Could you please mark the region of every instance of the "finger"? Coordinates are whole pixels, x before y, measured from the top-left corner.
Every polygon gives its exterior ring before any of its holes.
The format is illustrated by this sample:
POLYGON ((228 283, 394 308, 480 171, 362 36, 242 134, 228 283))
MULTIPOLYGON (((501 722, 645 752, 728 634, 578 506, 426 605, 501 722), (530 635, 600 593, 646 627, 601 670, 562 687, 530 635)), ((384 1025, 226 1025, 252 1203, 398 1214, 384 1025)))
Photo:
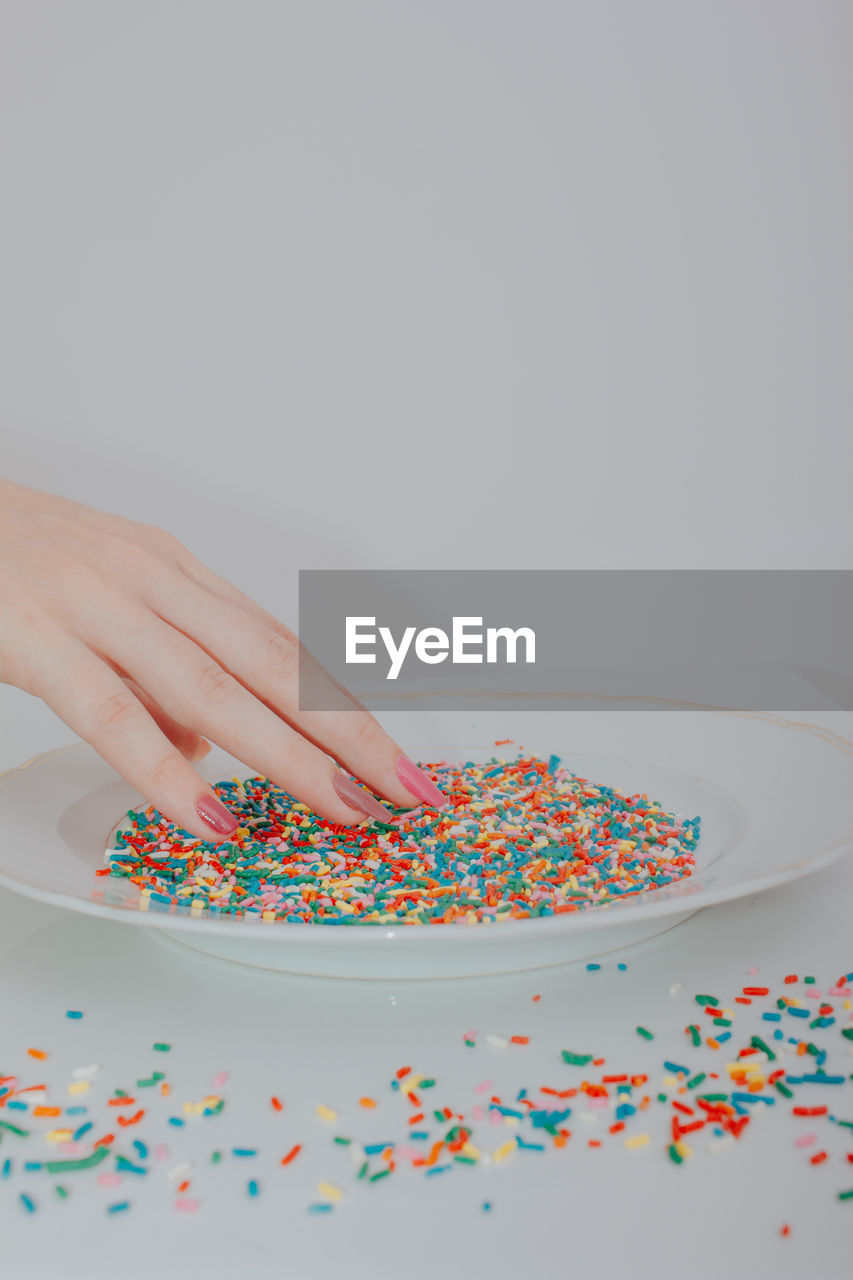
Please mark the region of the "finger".
POLYGON ((337 824, 352 825, 368 816, 391 822, 393 815, 367 792, 357 787, 339 771, 327 754, 299 734, 190 639, 151 612, 131 606, 122 614, 122 625, 116 626, 116 615, 92 624, 99 633, 96 645, 111 656, 173 719, 198 731, 295 796, 321 816, 337 824))
POLYGON ((170 576, 158 581, 159 604, 167 621, 192 638, 216 661, 310 741, 322 747, 360 779, 398 806, 424 802, 442 808, 446 799, 429 777, 413 763, 366 709, 327 672, 284 626, 268 615, 247 613, 240 605, 194 585, 189 587, 170 576), (300 664, 309 671, 313 699, 331 709, 302 711, 299 704, 300 664))
POLYGON ((193 761, 201 760, 209 754, 212 745, 200 734, 175 720, 130 677, 123 676, 124 681, 165 735, 186 759, 193 761))
POLYGON ((86 741, 159 811, 185 830, 207 842, 221 843, 237 829, 238 821, 221 802, 211 788, 168 739, 124 681, 81 642, 58 632, 54 637, 41 632, 38 643, 39 649, 35 656, 36 692, 74 732, 86 741))

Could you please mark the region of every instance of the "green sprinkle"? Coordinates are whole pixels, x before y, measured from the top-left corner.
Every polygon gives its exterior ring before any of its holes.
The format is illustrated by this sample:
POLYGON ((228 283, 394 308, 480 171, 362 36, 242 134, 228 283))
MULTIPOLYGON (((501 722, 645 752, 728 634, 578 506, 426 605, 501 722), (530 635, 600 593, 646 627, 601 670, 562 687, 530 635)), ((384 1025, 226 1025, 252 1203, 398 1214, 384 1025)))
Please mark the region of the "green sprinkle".
POLYGON ((357 1175, 357 1179, 364 1179, 368 1171, 368 1162, 364 1161, 361 1166, 357 1175))
POLYGON ((222 1158, 222 1154, 220 1150, 215 1150, 212 1154, 211 1159, 211 1163, 216 1163, 220 1162, 222 1158))
POLYGON ((29 1136, 30 1131, 20 1127, 10 1122, 0 1120, 0 1130, 5 1129, 19 1136, 24 1137, 29 1136))
POLYGON ((646 1028, 642 1026, 636 1026, 636 1033, 646 1040, 650 1041, 654 1039, 654 1034, 646 1028))
POLYGON ((434 1087, 437 1081, 433 1078, 421 1080, 418 1085, 418 1090, 434 1087))
POLYGON ((690 1035, 694 1046, 698 1047, 701 1043, 701 1035, 698 1026, 692 1024, 685 1029, 690 1035))
POLYGON ((683 1158, 677 1150, 676 1146, 674 1144, 670 1144, 668 1148, 668 1153, 669 1157, 674 1163, 679 1164, 683 1163, 683 1158))
POLYGON ((730 1027, 733 1025, 732 1020, 727 1019, 722 1017, 712 1018, 713 1025, 718 1026, 730 1027))
POLYGON ((695 1001, 702 1006, 709 1006, 719 1007, 718 999, 714 996, 701 994, 695 996, 695 1001))
POLYGON ((687 1088, 692 1089, 696 1087, 706 1079, 706 1073, 701 1072, 696 1075, 687 1081, 687 1088))
POLYGON ((841 1201, 845 1201, 853 1199, 853 1187, 851 1189, 844 1191, 838 1193, 838 1199, 841 1201))
POLYGON ((69 1192, 65 1187, 61 1185, 56 1185, 54 1189, 57 1196, 61 1199, 67 1199, 69 1192))
POLYGON ((461 1155, 455 1155, 454 1160, 455 1162, 473 1165, 477 1163, 477 1160, 473 1157, 461 1155))
POLYGON ((771 1061, 775 1060, 777 1055, 763 1039, 757 1035, 752 1035, 750 1042, 751 1047, 756 1048, 766 1054, 771 1061))
POLYGON ((116 1089, 113 1096, 118 1098, 121 1097, 126 1097, 130 1096, 127 1091, 120 1089, 116 1089))
POLYGON ((391 1170, 386 1168, 370 1176, 369 1179, 371 1183, 381 1179, 390 1175, 391 1170))
POLYGON ((666 1093, 660 1092, 657 1096, 657 1100, 661 1103, 668 1103, 668 1097, 666 1093))
POLYGON ((563 1062, 569 1065, 585 1066, 591 1062, 593 1058, 593 1054, 580 1054, 565 1050, 562 1050, 561 1057, 563 1062))
POLYGON ((774 1081, 774 1086, 779 1093, 783 1096, 790 1099, 794 1096, 793 1091, 780 1080, 774 1081))
POLYGON ((853 1027, 846 1027, 841 1030, 841 1035, 848 1039, 853 1040, 853 1027))
POLYGON ((169 1052, 171 1049, 171 1044, 163 1042, 155 1042, 152 1047, 154 1051, 163 1052, 169 1052))
POLYGON ((444 1111, 434 1110, 433 1114, 435 1119, 439 1123, 445 1123, 446 1118, 443 1112, 444 1111))
POLYGON ((92 1168, 96 1166, 109 1155, 109 1149, 106 1145, 95 1149, 89 1157, 67 1160, 58 1160, 46 1161, 43 1166, 48 1173, 60 1173, 77 1171, 92 1168))
POLYGON ((347 1146, 351 1145, 352 1139, 346 1137, 338 1136, 334 1136, 333 1142, 338 1145, 347 1146))
POLYGON ((711 1094, 697 1095, 697 1101, 703 1101, 711 1103, 722 1102, 727 1102, 728 1095, 724 1093, 717 1093, 715 1094, 711 1094))
POLYGON ((814 976, 805 976, 803 980, 805 984, 814 984, 816 980, 814 976))
POLYGON ((165 1078, 165 1074, 158 1071, 154 1071, 149 1078, 141 1078, 136 1081, 137 1087, 150 1087, 154 1086, 165 1078))

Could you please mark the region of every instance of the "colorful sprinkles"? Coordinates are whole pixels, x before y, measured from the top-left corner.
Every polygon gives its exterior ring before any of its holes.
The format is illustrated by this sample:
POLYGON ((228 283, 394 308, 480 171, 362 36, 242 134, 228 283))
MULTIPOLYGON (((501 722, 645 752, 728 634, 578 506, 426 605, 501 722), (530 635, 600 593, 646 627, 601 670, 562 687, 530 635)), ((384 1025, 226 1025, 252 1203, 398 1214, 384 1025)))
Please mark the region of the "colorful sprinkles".
POLYGON ((233 838, 221 844, 206 843, 175 826, 152 807, 129 813, 107 855, 109 875, 128 879, 140 888, 142 908, 326 925, 493 923, 583 910, 672 883, 692 874, 701 818, 681 818, 643 794, 632 795, 569 773, 557 757, 520 756, 512 760, 493 758, 485 764, 424 763, 420 765, 447 795, 447 807, 396 811, 395 821, 350 828, 327 823, 262 776, 218 782, 214 790, 241 822, 233 838))
MULTIPOLYGON (((314 1119, 304 1110, 293 1118, 304 1132, 312 1124, 314 1150, 322 1154, 323 1177, 306 1177, 304 1208, 309 1215, 331 1213, 349 1193, 394 1179, 401 1169, 428 1179, 463 1175, 456 1171, 569 1150, 596 1151, 615 1141, 635 1160, 651 1148, 680 1169, 704 1155, 717 1156, 774 1121, 791 1127, 791 1157, 806 1168, 829 1169, 837 1202, 853 1201, 853 1108, 851 1104, 853 1007, 852 971, 814 994, 786 979, 775 1000, 769 986, 752 990, 750 1006, 729 1010, 722 996, 698 993, 691 1004, 710 1018, 721 1010, 732 1027, 734 1046, 724 1054, 710 1036, 693 1040, 673 1058, 650 1043, 666 1036, 669 1044, 679 1043, 680 1029, 633 1027, 643 1041, 644 1061, 632 1070, 597 1055, 593 1046, 554 1051, 549 1083, 536 1079, 498 1091, 493 1079, 473 1080, 469 1096, 446 1096, 440 1078, 423 1074, 412 1061, 390 1069, 368 1096, 349 1091, 343 1075, 338 1109, 316 1101, 314 1119), (789 1012, 814 998, 822 1011, 807 1024, 781 1024, 761 1036, 765 1011, 789 1012)), ((223 1161, 260 1171, 242 1184, 249 1199, 261 1196, 268 1178, 299 1178, 273 1171, 292 1165, 304 1147, 286 1132, 292 1107, 283 1105, 272 1150, 248 1145, 215 1148, 207 1160, 196 1135, 188 1143, 193 1158, 176 1157, 163 1137, 179 1142, 164 1071, 150 1105, 138 1109, 132 1088, 118 1086, 93 1109, 63 1101, 69 1081, 25 1083, 17 1073, 0 1071, 0 1145, 0 1182, 26 1215, 35 1215, 55 1203, 41 1192, 52 1184, 56 1202, 69 1198, 64 1178, 79 1175, 106 1189, 122 1187, 121 1196, 103 1203, 106 1216, 133 1213, 133 1185, 155 1180, 180 1214, 203 1211, 205 1190, 223 1161), (130 1111, 144 1133, 126 1137, 120 1122, 130 1111), (75 1128, 64 1119, 84 1112, 91 1117, 75 1128)), ((213 1088, 180 1103, 181 1123, 214 1125, 226 1105, 227 1072, 212 1075, 213 1088)), ((517 1047, 516 1066, 522 1067, 531 1035, 466 1032, 476 1052, 489 1054, 495 1043, 517 1047)), ((101 1073, 98 1066, 73 1069, 70 1083, 101 1073)), ((481 1211, 491 1213, 492 1201, 474 1197, 481 1211)), ((265 1110, 270 1094, 258 1100, 265 1110)))

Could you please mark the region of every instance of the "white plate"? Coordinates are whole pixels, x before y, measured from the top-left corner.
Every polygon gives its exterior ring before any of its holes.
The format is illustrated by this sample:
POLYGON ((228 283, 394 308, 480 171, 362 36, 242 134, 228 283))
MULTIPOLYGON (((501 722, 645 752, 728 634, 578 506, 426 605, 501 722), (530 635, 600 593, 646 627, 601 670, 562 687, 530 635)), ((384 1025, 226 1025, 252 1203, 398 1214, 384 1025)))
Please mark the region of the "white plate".
MULTIPOLYGON (((557 752, 571 771, 630 792, 646 792, 669 810, 703 819, 694 874, 681 882, 604 907, 543 919, 509 921, 495 925, 368 926, 343 929, 220 917, 192 917, 148 903, 129 881, 95 876, 114 825, 142 799, 85 744, 74 744, 40 756, 0 776, 0 882, 13 890, 68 909, 160 930, 174 941, 221 958, 288 972, 351 978, 428 978, 494 974, 567 963, 629 945, 675 926, 700 908, 778 885, 825 865, 853 845, 853 744, 832 731, 767 714, 676 711, 585 712, 535 717, 539 742, 525 741, 523 749, 545 755, 557 752)), ((487 759, 501 748, 417 745, 420 759, 487 759)), ((202 769, 210 780, 250 773, 224 752, 214 748, 202 769)))

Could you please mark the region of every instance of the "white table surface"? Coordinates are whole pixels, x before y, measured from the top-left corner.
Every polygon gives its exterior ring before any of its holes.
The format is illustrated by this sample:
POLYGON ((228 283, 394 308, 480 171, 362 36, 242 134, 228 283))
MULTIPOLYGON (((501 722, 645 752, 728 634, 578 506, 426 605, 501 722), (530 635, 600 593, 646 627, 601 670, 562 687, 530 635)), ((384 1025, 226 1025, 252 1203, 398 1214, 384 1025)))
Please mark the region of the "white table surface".
MULTIPOLYGON (((829 1161, 816 1168, 795 1144, 796 1123, 786 1115, 757 1115, 740 1143, 714 1156, 702 1149, 678 1169, 663 1155, 664 1107, 643 1120, 653 1142, 634 1152, 608 1136, 599 1151, 585 1145, 600 1127, 571 1118, 571 1141, 563 1151, 520 1152, 498 1166, 456 1169, 428 1180, 409 1170, 372 1185, 354 1183, 351 1157, 331 1139, 338 1132, 366 1142, 401 1138, 408 1114, 387 1083, 403 1064, 438 1079, 431 1102, 469 1108, 476 1083, 492 1079, 506 1102, 522 1087, 579 1083, 558 1060, 560 1048, 595 1049, 613 1073, 649 1071, 649 1091, 662 1076, 661 1060, 686 1056, 684 1026, 697 1016, 692 994, 709 990, 729 1003, 745 983, 780 984, 786 972, 814 973, 823 986, 852 969, 853 859, 793 885, 704 912, 655 940, 604 959, 598 973, 576 966, 494 979, 440 983, 345 983, 284 977, 210 962, 173 949, 146 931, 101 922, 0 892, 0 1070, 57 1081, 59 1103, 72 1067, 98 1062, 103 1068, 89 1097, 99 1124, 104 1096, 158 1067, 168 1071, 174 1092, 169 1101, 138 1092, 150 1111, 139 1132, 150 1144, 169 1132, 170 1158, 115 1188, 100 1187, 91 1173, 66 1175, 71 1197, 61 1204, 44 1172, 0 1181, 3 1277, 183 1274, 280 1276, 465 1275, 615 1276, 626 1270, 638 1277, 849 1276, 853 1205, 837 1201, 837 1191, 853 1184, 845 1130, 832 1126, 829 1161), (209 1093, 219 1071, 229 1072, 223 1113, 168 1131, 165 1117, 209 1093), (190 1192, 201 1204, 194 1216, 176 1213, 166 1171, 185 1158, 196 1161, 190 1192), (344 1198, 330 1215, 309 1215, 321 1177, 344 1189, 344 1198), (530 1044, 501 1051, 482 1043, 486 1033, 530 1035, 530 1044), (339 1110, 339 1122, 328 1127, 313 1114, 318 1102, 339 1110), (277 1161, 297 1141, 304 1152, 286 1169, 277 1161), (26 1215, 17 1198, 23 1189, 37 1201, 37 1214, 26 1215), (104 1205, 127 1198, 132 1209, 108 1218, 104 1205), (43 1066, 25 1056, 30 1045, 50 1051, 43 1066), (256 1158, 233 1158, 232 1146, 257 1147, 256 1158), (380 1100, 373 1113, 356 1106, 363 1093, 380 1100), (639 1040, 637 1022, 655 1029, 654 1043, 639 1040), (480 1032, 477 1049, 462 1044, 468 1029, 480 1032), (169 1055, 151 1052, 154 1040, 172 1043, 169 1055), (256 1200, 245 1192, 250 1176, 261 1184, 256 1200), (286 1103, 278 1115, 268 1103, 273 1093, 286 1103), (85 1011, 81 1021, 65 1019, 69 1007, 85 1011), (209 1163, 214 1148, 226 1153, 219 1165, 209 1163)), ((2 688, 1 769, 61 740, 62 730, 40 705, 2 688)), ((43 1158, 35 1143, 7 1136, 0 1147, 0 1161, 43 1158)), ((853 1070, 853 1058, 832 1042, 830 1064, 853 1070)), ((704 1049, 702 1067, 721 1067, 704 1049)))

